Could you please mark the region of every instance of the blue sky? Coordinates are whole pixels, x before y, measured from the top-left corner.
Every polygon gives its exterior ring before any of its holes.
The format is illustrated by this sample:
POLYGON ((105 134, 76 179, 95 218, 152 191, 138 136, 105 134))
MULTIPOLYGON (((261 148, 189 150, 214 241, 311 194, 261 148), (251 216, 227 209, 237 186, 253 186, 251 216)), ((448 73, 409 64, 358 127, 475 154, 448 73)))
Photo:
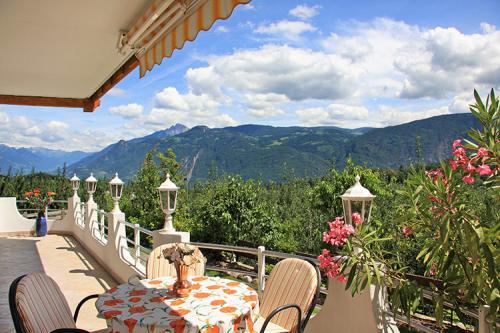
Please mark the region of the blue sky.
POLYGON ((500 1, 335 1, 253 0, 250 5, 238 7, 228 20, 217 22, 210 31, 200 33, 196 41, 188 44, 140 80, 137 71, 132 73, 102 99, 100 108, 90 115, 74 109, 10 106, 0 106, 0 143, 15 146, 38 146, 57 149, 95 151, 118 140, 142 136, 178 123, 193 126, 223 127, 251 123, 278 126, 313 126, 328 125, 345 127, 388 126, 437 115, 465 112, 475 87, 484 95, 491 88, 500 88, 500 1))

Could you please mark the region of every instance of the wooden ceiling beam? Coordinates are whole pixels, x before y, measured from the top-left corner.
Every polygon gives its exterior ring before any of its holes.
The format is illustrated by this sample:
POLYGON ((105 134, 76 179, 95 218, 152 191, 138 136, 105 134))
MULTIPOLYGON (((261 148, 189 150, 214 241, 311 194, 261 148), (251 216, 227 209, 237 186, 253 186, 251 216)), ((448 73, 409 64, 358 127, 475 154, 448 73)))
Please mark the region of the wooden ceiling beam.
POLYGON ((84 108, 84 99, 72 98, 45 97, 33 96, 2 95, 0 96, 0 104, 20 105, 37 106, 59 107, 84 108))
POLYGON ((83 108, 84 112, 93 112, 100 104, 100 99, 111 89, 131 72, 139 65, 139 61, 133 54, 117 71, 88 98, 81 99, 77 98, 44 97, 40 96, 29 96, 7 95, 0 95, 0 104, 19 105, 56 107, 83 108))

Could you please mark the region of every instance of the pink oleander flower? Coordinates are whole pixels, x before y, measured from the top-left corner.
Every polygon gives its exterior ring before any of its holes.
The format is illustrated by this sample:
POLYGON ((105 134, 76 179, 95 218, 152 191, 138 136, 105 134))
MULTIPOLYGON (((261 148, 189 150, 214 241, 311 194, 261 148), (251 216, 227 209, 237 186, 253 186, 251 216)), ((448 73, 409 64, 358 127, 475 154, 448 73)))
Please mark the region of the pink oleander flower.
POLYGON ((482 176, 485 175, 491 175, 493 172, 490 167, 490 166, 486 164, 482 164, 476 168, 477 173, 482 176))
POLYGON ((448 181, 443 172, 441 169, 436 169, 425 172, 428 178, 432 179, 433 183, 437 183, 438 180, 441 179, 443 183, 443 184, 447 185, 448 183, 448 181))
POLYGON ((459 165, 459 161, 452 159, 450 159, 449 161, 450 167, 451 165, 452 170, 456 170, 457 169, 459 165))
POLYGON ((453 151, 453 155, 458 158, 462 158, 466 157, 466 152, 464 148, 460 147, 458 148, 453 151))
POLYGON ((461 179, 466 183, 469 184, 473 184, 474 182, 474 176, 473 178, 472 174, 469 174, 465 176, 461 179))
POLYGON ((485 148, 479 148, 477 152, 477 156, 480 157, 484 157, 489 156, 489 151, 485 148))
POLYGON ((403 226, 402 232, 405 237, 408 237, 413 234, 413 231, 411 227, 407 226, 405 226, 404 228, 403 226))
POLYGON ((336 260, 330 253, 327 249, 323 249, 322 254, 318 256, 318 260, 320 265, 320 269, 322 269, 328 278, 336 278, 338 281, 345 282, 346 280, 344 275, 340 274, 341 264, 340 260, 336 260))
POLYGON ((464 171, 468 173, 471 173, 477 170, 476 169, 470 162, 468 164, 464 166, 464 171))
POLYGON ((341 217, 336 217, 334 221, 328 222, 330 229, 328 232, 323 232, 323 241, 332 245, 337 246, 342 246, 347 241, 348 237, 354 233, 354 226, 345 224, 341 217))
POLYGON ((357 225, 363 224, 362 223, 362 219, 360 214, 356 212, 355 211, 352 215, 352 221, 357 225))
POLYGON ((456 139, 458 140, 454 140, 453 143, 452 149, 453 151, 456 150, 457 147, 462 147, 462 144, 460 139, 456 139))

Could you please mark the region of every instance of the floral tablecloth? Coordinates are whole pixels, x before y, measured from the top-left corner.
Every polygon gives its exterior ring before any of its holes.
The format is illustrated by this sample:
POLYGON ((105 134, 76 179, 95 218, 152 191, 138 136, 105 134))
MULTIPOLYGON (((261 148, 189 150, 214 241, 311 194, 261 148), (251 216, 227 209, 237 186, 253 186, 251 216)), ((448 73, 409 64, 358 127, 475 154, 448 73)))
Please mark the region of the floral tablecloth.
POLYGON ((256 291, 243 283, 215 277, 200 276, 189 278, 193 285, 189 297, 181 298, 176 296, 172 289, 176 278, 168 277, 146 280, 141 280, 137 285, 123 284, 109 290, 97 299, 96 304, 100 317, 106 319, 110 332, 133 333, 145 332, 150 333, 178 333, 215 332, 219 333, 246 332, 254 333, 253 322, 258 314, 258 299, 256 291))

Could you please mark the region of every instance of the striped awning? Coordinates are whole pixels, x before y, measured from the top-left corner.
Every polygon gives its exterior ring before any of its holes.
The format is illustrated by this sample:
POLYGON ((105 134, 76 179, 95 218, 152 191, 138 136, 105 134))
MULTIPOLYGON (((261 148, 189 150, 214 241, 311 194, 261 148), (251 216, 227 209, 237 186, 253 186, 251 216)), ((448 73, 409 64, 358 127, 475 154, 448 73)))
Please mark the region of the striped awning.
POLYGON ((143 77, 147 71, 151 70, 155 64, 160 64, 165 57, 170 57, 175 49, 181 49, 186 41, 193 41, 201 30, 209 30, 215 21, 219 19, 225 19, 230 16, 237 5, 248 3, 252 0, 156 0, 134 26, 124 35, 121 41, 121 48, 133 48, 140 64, 140 76, 143 77))

